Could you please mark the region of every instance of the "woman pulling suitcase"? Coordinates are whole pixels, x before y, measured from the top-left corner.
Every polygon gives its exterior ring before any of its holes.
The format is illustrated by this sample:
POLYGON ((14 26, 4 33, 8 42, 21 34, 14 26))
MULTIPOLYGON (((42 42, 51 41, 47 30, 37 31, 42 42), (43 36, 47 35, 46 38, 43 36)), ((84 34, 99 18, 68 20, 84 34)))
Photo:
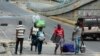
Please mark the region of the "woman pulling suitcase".
POLYGON ((60 46, 61 55, 63 51, 64 37, 64 31, 60 24, 58 24, 54 31, 54 32, 52 36, 51 41, 54 41, 52 42, 56 44, 54 52, 55 55, 59 46, 60 46))

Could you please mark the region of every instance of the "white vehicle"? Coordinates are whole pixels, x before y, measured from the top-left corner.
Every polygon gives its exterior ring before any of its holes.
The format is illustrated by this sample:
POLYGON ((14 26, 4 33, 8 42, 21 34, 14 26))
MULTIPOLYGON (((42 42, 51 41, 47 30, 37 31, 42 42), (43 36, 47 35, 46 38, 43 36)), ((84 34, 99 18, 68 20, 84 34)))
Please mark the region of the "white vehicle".
POLYGON ((84 29, 83 33, 82 38, 85 39, 88 37, 93 38, 91 39, 97 40, 97 38, 100 38, 100 17, 98 16, 89 16, 87 17, 83 17, 84 19, 84 29))

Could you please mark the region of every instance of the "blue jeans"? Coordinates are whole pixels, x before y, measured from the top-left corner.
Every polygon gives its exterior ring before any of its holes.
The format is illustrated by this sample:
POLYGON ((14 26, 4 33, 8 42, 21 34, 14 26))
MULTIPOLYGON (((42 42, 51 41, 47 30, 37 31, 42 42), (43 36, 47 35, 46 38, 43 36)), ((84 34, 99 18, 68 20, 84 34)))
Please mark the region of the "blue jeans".
POLYGON ((80 48, 80 44, 81 40, 80 37, 76 37, 75 40, 75 53, 79 53, 80 48))
POLYGON ((38 49, 38 54, 41 54, 42 50, 42 47, 43 41, 38 40, 38 45, 37 43, 38 49))

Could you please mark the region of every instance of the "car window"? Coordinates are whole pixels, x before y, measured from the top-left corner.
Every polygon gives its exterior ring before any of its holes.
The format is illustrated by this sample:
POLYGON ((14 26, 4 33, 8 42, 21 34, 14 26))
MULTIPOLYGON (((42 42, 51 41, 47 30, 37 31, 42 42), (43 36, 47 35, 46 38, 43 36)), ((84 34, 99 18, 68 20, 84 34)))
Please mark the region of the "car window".
POLYGON ((98 25, 100 28, 100 18, 98 18, 98 25))
POLYGON ((85 19, 84 22, 84 26, 88 27, 89 26, 97 26, 97 19, 85 19))

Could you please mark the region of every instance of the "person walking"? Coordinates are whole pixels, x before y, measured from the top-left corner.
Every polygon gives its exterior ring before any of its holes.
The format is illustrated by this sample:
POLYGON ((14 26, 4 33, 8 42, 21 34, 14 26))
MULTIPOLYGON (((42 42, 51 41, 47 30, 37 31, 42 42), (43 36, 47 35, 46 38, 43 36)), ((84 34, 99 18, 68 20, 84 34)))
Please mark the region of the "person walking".
POLYGON ((64 29, 60 26, 62 25, 58 24, 54 31, 53 36, 51 40, 52 41, 56 44, 54 52, 55 55, 60 44, 60 50, 62 55, 63 49, 63 45, 65 40, 64 37, 64 29))
POLYGON ((33 49, 33 44, 35 47, 35 53, 37 49, 37 33, 39 30, 39 28, 37 28, 35 22, 34 25, 31 29, 30 33, 30 37, 29 38, 31 37, 31 52, 33 49))
POLYGON ((40 27, 38 33, 37 31, 38 42, 37 47, 38 45, 38 54, 41 54, 42 50, 42 46, 45 39, 45 34, 43 30, 43 27, 40 27))
POLYGON ((20 42, 20 54, 22 54, 23 47, 23 43, 25 32, 25 28, 23 24, 22 26, 22 21, 19 21, 19 24, 17 25, 16 32, 16 43, 15 50, 15 54, 17 54, 18 46, 20 42))
POLYGON ((72 34, 72 41, 75 41, 75 54, 79 53, 80 48, 81 44, 81 40, 82 30, 83 28, 81 27, 83 27, 81 23, 77 22, 73 33, 72 34))

